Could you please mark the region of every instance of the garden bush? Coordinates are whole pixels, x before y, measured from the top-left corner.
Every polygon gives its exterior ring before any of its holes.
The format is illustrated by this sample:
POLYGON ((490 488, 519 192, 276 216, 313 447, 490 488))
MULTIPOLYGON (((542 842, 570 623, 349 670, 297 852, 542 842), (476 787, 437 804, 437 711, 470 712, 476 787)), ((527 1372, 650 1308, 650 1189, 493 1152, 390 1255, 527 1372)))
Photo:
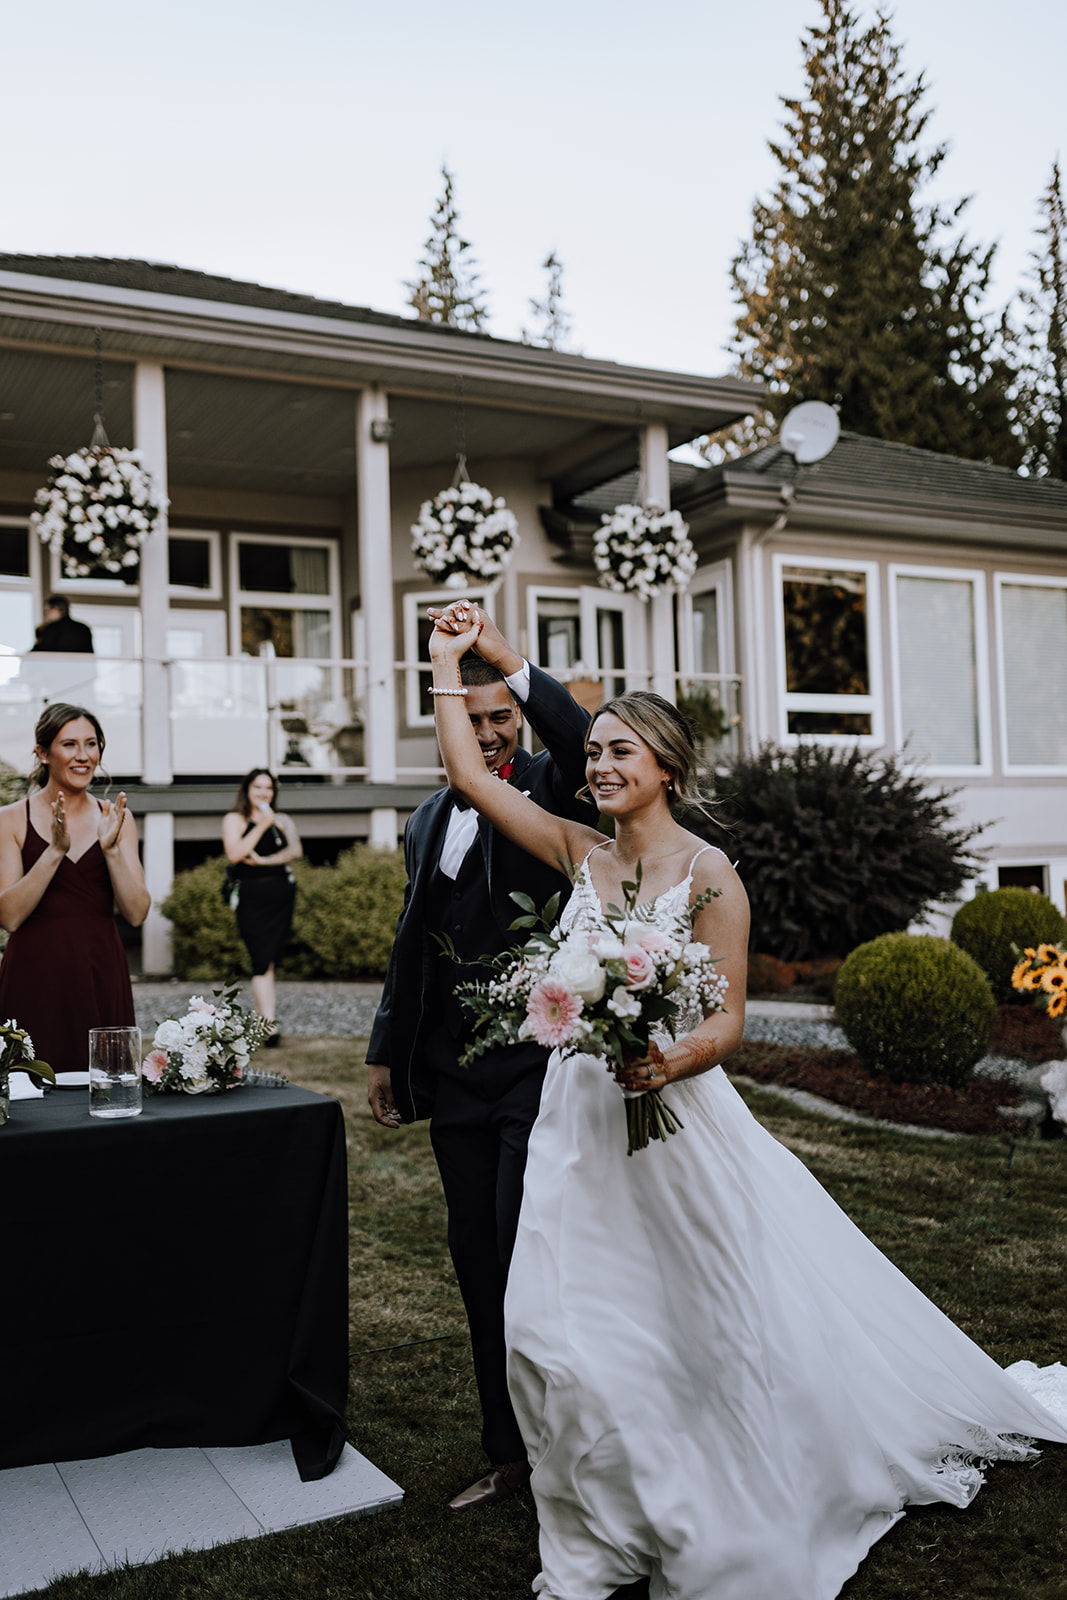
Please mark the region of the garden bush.
POLYGON ((220 855, 175 876, 171 892, 160 908, 172 925, 174 971, 179 977, 217 985, 238 976, 247 977, 251 970, 246 951, 237 929, 236 918, 220 897, 227 861, 220 855))
POLYGON ((893 758, 879 759, 855 750, 842 753, 803 743, 790 751, 767 745, 756 754, 736 757, 717 781, 717 818, 709 823, 688 815, 685 824, 722 848, 738 865, 752 904, 751 948, 786 961, 845 955, 861 943, 921 921, 932 904, 957 898, 963 885, 977 874, 980 864, 967 847, 980 829, 955 823, 951 792, 926 786, 920 776, 905 771, 893 758))
MULTIPOLYGON (((281 976, 291 979, 348 980, 383 977, 404 895, 405 873, 403 852, 380 852, 362 844, 342 853, 335 866, 313 866, 303 860, 293 864, 297 893, 293 933, 278 970, 281 976)), ((220 898, 226 859, 220 856, 176 876, 172 891, 162 907, 172 926, 175 974, 194 981, 218 982, 251 973, 234 915, 220 898)))
POLYGON ((384 976, 392 946, 397 919, 403 904, 406 877, 403 851, 380 851, 364 844, 341 853, 335 866, 313 867, 303 862, 295 863, 298 892, 291 953, 287 952, 285 967, 288 977, 345 981, 384 976))
POLYGON ((835 981, 836 1018, 864 1067, 898 1082, 936 1083, 959 1087, 967 1080, 974 1065, 988 1050, 996 1009, 990 982, 975 960, 949 940, 893 932, 857 947, 844 962, 835 981))
POLYGON ((952 940, 976 960, 988 977, 998 1000, 1033 1005, 1032 995, 1012 990, 1011 973, 1017 958, 1012 947, 1034 947, 1043 942, 1062 944, 1067 938, 1067 922, 1049 899, 1026 889, 1010 887, 979 894, 959 908, 954 917, 951 929, 952 940))

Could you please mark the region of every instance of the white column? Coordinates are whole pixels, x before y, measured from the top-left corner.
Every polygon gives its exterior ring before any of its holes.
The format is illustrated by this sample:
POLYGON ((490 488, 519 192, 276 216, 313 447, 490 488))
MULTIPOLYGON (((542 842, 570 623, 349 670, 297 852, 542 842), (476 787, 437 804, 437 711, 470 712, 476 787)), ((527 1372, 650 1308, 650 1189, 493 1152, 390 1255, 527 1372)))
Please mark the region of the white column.
MULTIPOLYGON (((168 784, 172 778, 168 684, 164 663, 168 601, 168 518, 164 511, 155 531, 142 546, 140 569, 143 668, 142 765, 145 782, 168 784)), ((134 438, 160 495, 167 496, 166 403, 164 369, 160 362, 138 362, 135 367, 134 398, 134 438)))
POLYGON ((143 841, 143 862, 146 884, 153 901, 142 930, 142 969, 147 974, 167 974, 172 969, 171 925, 159 908, 170 892, 173 882, 173 855, 174 823, 173 814, 151 812, 142 817, 143 841))
MULTIPOLYGON (((651 689, 673 702, 676 693, 674 640, 675 636, 672 593, 660 593, 649 603, 649 658, 652 672, 651 689)), ((668 457, 669 437, 666 424, 649 422, 642 427, 640 439, 641 490, 645 504, 664 510, 670 509, 669 463, 668 457)))
MULTIPOLYGON (((360 391, 356 412, 356 452, 360 598, 368 661, 365 719, 366 761, 370 783, 391 784, 396 782, 396 750, 397 734, 393 578, 392 561, 389 452, 388 441, 372 438, 372 424, 388 418, 388 396, 379 386, 360 391)), ((380 847, 396 848, 396 809, 381 808, 370 813, 370 839, 380 847)))

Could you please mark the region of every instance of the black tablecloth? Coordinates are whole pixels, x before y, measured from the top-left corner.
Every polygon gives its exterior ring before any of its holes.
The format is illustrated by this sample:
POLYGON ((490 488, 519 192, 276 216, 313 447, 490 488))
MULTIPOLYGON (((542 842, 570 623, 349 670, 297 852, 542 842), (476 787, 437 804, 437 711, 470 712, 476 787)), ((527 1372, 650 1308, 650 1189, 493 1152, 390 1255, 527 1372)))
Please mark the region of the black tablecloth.
POLYGON ((148 1096, 141 1117, 108 1122, 88 1116, 88 1090, 55 1090, 42 1100, 13 1101, 11 1121, 0 1130, 0 1383, 0 1468, 93 1457, 144 1447, 255 1445, 289 1437, 302 1480, 329 1474, 342 1450, 347 1374, 347 1197, 343 1118, 337 1102, 291 1086, 281 1090, 243 1088, 217 1096, 148 1096))

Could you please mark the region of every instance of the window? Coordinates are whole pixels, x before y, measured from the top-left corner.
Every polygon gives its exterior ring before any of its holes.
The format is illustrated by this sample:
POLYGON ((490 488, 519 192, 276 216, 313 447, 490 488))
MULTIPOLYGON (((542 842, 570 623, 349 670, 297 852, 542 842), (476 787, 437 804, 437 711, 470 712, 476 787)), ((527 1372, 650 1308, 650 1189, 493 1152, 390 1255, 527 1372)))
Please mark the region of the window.
POLYGON ((775 556, 779 605, 779 676, 782 699, 782 737, 789 741, 806 736, 826 743, 881 742, 878 672, 878 612, 877 567, 860 562, 837 566, 817 558, 775 556))
POLYGON ((1067 584, 1065 580, 998 574, 996 580, 1004 759, 1007 770, 1032 773, 1057 772, 1067 767, 1067 700, 1057 691, 1067 675, 1067 584))
POLYGON ((950 569, 897 566, 890 572, 897 746, 907 749, 908 756, 928 763, 934 772, 984 769, 990 748, 984 578, 981 573, 950 569))
MULTIPOLYGON (((35 640, 35 624, 39 619, 36 591, 39 542, 31 537, 26 520, 0 519, 0 658, 30 652, 35 640)), ((18 673, 17 661, 0 670, 0 684, 8 682, 18 673)))
POLYGON ((325 659, 339 656, 339 616, 336 598, 339 588, 337 545, 333 541, 292 538, 284 536, 234 534, 231 547, 233 609, 231 639, 238 640, 238 653, 263 657, 325 659))
POLYGON ((220 540, 218 532, 172 531, 168 538, 168 586, 170 595, 195 597, 199 599, 222 598, 219 552, 220 540))
MULTIPOLYGON (((433 726, 433 699, 429 692, 432 681, 432 670, 429 664, 429 640, 434 626, 426 614, 428 607, 444 608, 457 598, 457 590, 418 591, 405 594, 403 600, 404 661, 410 663, 426 663, 405 673, 405 722, 409 728, 429 728, 433 726)), ((482 607, 491 618, 496 618, 491 593, 485 589, 465 589, 462 595, 482 607)))

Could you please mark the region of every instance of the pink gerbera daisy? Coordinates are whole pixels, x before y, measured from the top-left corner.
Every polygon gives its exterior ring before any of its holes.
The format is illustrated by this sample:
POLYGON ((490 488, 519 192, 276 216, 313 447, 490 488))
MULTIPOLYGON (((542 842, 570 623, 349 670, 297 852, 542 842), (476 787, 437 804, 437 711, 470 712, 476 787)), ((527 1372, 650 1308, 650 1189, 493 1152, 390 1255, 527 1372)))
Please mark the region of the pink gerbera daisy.
POLYGON ((560 981, 547 977, 531 991, 527 1004, 527 1019, 534 1037, 539 1044, 550 1048, 570 1043, 575 1024, 583 1009, 583 1001, 560 981))

